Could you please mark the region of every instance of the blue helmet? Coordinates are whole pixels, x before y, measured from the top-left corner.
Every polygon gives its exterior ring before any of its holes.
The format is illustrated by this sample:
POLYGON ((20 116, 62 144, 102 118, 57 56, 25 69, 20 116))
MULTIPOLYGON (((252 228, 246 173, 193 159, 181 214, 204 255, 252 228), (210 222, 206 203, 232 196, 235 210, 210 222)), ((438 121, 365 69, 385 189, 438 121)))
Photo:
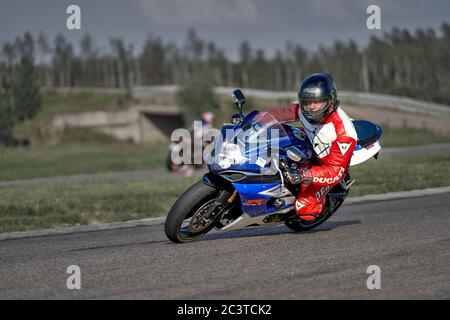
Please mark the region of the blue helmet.
POLYGON ((337 99, 337 91, 335 83, 331 75, 327 73, 317 73, 309 76, 301 83, 298 92, 298 99, 302 113, 306 120, 312 124, 318 124, 327 118, 337 109, 339 102, 337 99), (311 111, 307 109, 307 104, 313 101, 316 102, 323 102, 323 106, 319 110, 311 111))

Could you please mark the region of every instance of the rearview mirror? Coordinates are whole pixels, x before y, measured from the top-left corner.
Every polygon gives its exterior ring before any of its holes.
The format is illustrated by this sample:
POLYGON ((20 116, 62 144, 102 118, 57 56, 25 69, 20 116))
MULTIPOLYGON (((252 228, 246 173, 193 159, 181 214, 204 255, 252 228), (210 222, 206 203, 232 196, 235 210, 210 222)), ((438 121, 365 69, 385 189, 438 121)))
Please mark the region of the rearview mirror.
POLYGON ((240 89, 237 89, 233 91, 232 97, 235 104, 239 106, 239 105, 243 105, 245 102, 245 97, 243 93, 240 89))
POLYGON ((232 96, 233 101, 239 109, 240 113, 241 117, 242 115, 242 111, 243 105, 245 102, 245 97, 243 93, 240 89, 237 89, 233 91, 232 96))

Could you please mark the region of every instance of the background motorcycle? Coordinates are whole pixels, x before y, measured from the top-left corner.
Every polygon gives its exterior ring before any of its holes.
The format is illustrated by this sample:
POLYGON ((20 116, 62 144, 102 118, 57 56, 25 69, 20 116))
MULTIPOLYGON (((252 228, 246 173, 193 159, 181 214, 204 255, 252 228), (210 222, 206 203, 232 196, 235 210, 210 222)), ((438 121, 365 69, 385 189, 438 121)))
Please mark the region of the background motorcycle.
MULTIPOLYGON (((300 187, 285 182, 285 178, 291 170, 310 166, 314 158, 312 145, 303 131, 296 127, 278 122, 268 113, 253 111, 244 117, 242 110, 245 98, 241 90, 236 89, 232 96, 240 111, 232 117, 233 124, 228 124, 223 127, 220 135, 216 140, 213 153, 207 159, 209 171, 202 179, 183 193, 173 205, 166 218, 165 231, 168 238, 172 241, 178 243, 194 241, 214 228, 221 231, 229 231, 264 226, 272 226, 284 223, 289 228, 296 231, 305 231, 317 227, 333 215, 342 204, 353 182, 348 174, 326 195, 326 204, 321 214, 312 222, 300 220, 295 212, 294 205, 300 187), (252 141, 257 143, 255 148, 252 141)), ((381 147, 378 141, 383 130, 377 125, 363 120, 353 120, 358 136, 358 142, 351 159, 350 167, 359 164, 373 157, 377 158, 381 147)))
POLYGON ((210 142, 208 141, 203 141, 202 136, 198 137, 194 137, 194 128, 189 129, 191 138, 186 140, 184 138, 181 142, 171 142, 169 145, 169 151, 166 160, 166 166, 169 171, 174 172, 179 172, 183 173, 188 176, 192 176, 194 172, 194 169, 200 169, 205 166, 205 162, 195 164, 194 157, 193 143, 193 139, 198 139, 202 140, 202 152, 203 152, 210 142), (175 163, 172 159, 173 159, 173 155, 177 155, 181 158, 183 158, 183 150, 187 150, 188 147, 191 151, 191 157, 189 163, 185 163, 183 162, 179 163, 175 163))

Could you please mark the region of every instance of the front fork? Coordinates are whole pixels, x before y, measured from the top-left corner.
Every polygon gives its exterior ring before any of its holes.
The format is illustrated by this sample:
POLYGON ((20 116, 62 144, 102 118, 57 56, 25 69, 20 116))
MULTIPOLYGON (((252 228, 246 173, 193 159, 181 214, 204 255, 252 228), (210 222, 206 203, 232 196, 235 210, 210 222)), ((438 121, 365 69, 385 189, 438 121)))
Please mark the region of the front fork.
POLYGON ((219 195, 216 199, 212 207, 204 214, 204 218, 209 219, 213 219, 215 218, 232 204, 237 195, 237 190, 236 190, 232 193, 226 190, 222 190, 219 195))
POLYGON ((238 194, 230 182, 212 172, 209 172, 203 176, 203 182, 208 185, 218 190, 220 190, 219 194, 215 200, 213 205, 208 212, 204 214, 204 217, 208 219, 215 218, 222 213, 231 206, 233 202, 238 194))

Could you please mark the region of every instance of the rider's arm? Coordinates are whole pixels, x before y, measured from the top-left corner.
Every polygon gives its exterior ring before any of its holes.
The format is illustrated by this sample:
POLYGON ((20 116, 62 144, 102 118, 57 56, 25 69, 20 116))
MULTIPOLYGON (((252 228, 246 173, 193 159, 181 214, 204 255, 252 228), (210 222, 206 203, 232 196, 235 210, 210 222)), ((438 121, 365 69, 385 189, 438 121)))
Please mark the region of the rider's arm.
POLYGON ((294 122, 299 120, 299 104, 297 103, 293 103, 287 107, 277 108, 273 108, 266 111, 271 114, 277 121, 282 122, 294 122))
POLYGON ((329 155, 326 158, 320 165, 312 166, 309 170, 305 170, 303 173, 305 180, 303 181, 307 184, 311 183, 316 185, 325 186, 333 185, 345 177, 344 175, 349 165, 353 151, 356 145, 356 140, 350 137, 340 137, 332 143, 329 155))

